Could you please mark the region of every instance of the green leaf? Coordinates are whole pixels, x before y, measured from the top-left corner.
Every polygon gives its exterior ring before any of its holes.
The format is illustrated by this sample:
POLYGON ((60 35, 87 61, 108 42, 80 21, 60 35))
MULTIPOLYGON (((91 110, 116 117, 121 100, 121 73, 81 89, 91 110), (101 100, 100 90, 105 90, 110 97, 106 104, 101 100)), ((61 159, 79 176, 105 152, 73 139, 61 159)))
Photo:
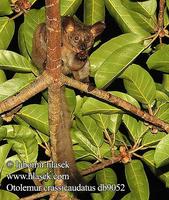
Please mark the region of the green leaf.
POLYGON ((63 16, 70 15, 74 15, 76 12, 79 6, 81 5, 82 1, 83 0, 61 0, 61 5, 60 3, 61 8, 60 6, 61 11, 61 15, 63 16))
POLYGON ((24 31, 24 23, 22 23, 19 28, 18 33, 18 44, 21 55, 22 55, 28 59, 30 59, 30 56, 26 46, 26 42, 24 36, 25 32, 24 31))
POLYGON ((5 72, 2 70, 0 70, 0 84, 6 81, 7 80, 6 77, 5 72))
POLYGON ((121 200, 133 200, 131 199, 133 195, 132 194, 131 192, 129 193, 122 198, 121 200))
POLYGON ((153 150, 151 150, 149 151, 144 154, 143 153, 143 158, 144 162, 148 165, 153 173, 157 176, 158 176, 158 178, 164 182, 166 187, 169 188, 169 171, 164 172, 162 171, 159 173, 155 167, 154 158, 155 151, 153 150))
POLYGON ((147 104, 150 108, 151 106, 151 105, 155 99, 156 89, 155 84, 152 78, 147 71, 142 68, 138 65, 133 64, 128 67, 121 76, 123 79, 124 77, 124 85, 129 95, 130 95, 142 103, 147 104))
POLYGON ((34 131, 28 127, 23 126, 19 125, 5 125, 7 126, 3 126, 7 129, 7 136, 6 138, 9 144, 12 144, 12 148, 19 156, 19 158, 27 163, 35 162, 37 158, 38 154, 38 145, 34 131))
POLYGON ((99 114, 92 114, 91 117, 95 120, 97 125, 104 131, 108 128, 108 126, 110 123, 110 116, 109 115, 99 114))
POLYGON ((21 164, 21 161, 19 157, 17 156, 19 155, 14 155, 10 157, 9 157, 6 159, 2 169, 0 178, 0 182, 8 175, 21 170, 22 169, 24 169, 17 166, 20 166, 17 164, 21 164), (12 163, 14 164, 9 167, 9 163, 13 164, 12 163))
POLYGON ((24 88, 32 82, 35 78, 32 74, 31 76, 27 76, 27 79, 24 78, 26 77, 20 78, 13 78, 1 84, 0 85, 0 101, 2 101, 13 95, 14 95, 24 88))
POLYGON ((19 72, 31 72, 34 67, 33 66, 30 61, 26 58, 14 52, 6 50, 0 50, 0 68, 2 69, 14 71, 19 72))
POLYGON ((156 90, 156 100, 161 102, 165 102, 169 103, 169 96, 163 92, 158 90, 156 90))
POLYGON ((144 37, 138 34, 130 33, 125 33, 127 34, 123 34, 112 39, 105 43, 95 51, 92 53, 89 59, 90 59, 90 63, 91 75, 94 76, 94 75, 99 68, 103 68, 101 67, 104 66, 108 59, 113 57, 112 54, 117 50, 130 44, 138 43, 142 42, 142 41, 144 37))
POLYGON ((100 193, 91 193, 92 197, 93 200, 103 200, 103 199, 100 193))
POLYGON ((101 194, 103 199, 106 200, 110 200, 114 197, 115 193, 115 190, 114 192, 112 188, 111 190, 111 186, 106 192, 105 190, 104 192, 102 188, 105 186, 109 186, 113 185, 112 186, 117 185, 117 178, 116 174, 113 169, 109 168, 104 168, 106 169, 101 170, 96 173, 96 181, 98 185, 98 190, 100 187, 101 194))
POLYGON ((156 16, 149 18, 148 18, 141 14, 133 11, 129 11, 130 14, 140 26, 141 27, 145 30, 150 33, 154 33, 154 32, 156 28, 156 16))
POLYGON ((162 120, 168 122, 169 122, 169 103, 167 102, 165 102, 162 104, 157 108, 158 112, 156 113, 156 117, 157 117, 162 120))
POLYGON ((26 106, 21 109, 18 114, 19 116, 34 128, 38 130, 43 133, 48 134, 49 134, 48 119, 48 107, 46 105, 32 104, 27 106, 26 106))
POLYGON ((95 23, 99 21, 104 21, 105 15, 105 11, 104 0, 85 0, 84 3, 84 23, 88 25, 94 24, 95 23))
POLYGON ((163 74, 163 80, 162 84, 165 90, 169 91, 169 74, 163 74))
MULTIPOLYGON (((81 162, 77 162, 76 165, 79 170, 79 171, 84 170, 90 167, 91 167, 92 163, 85 161, 79 161, 81 162)), ((95 174, 96 173, 92 173, 88 175, 83 177, 84 180, 87 184, 89 182, 94 178, 95 174)))
POLYGON ((6 128, 2 127, 0 127, 0 141, 6 137, 7 133, 7 132, 6 128))
POLYGON ((125 171, 126 179, 132 195, 132 198, 130 199, 145 200, 149 200, 149 186, 146 174, 145 173, 143 165, 141 161, 137 160, 132 160, 131 162, 125 165, 125 171))
POLYGON ((86 157, 86 160, 95 160, 91 155, 90 157, 90 153, 80 146, 78 145, 73 145, 74 154, 76 159, 76 160, 81 159, 85 160, 86 157))
POLYGON ((0 3, 0 16, 2 16, 12 14, 12 11, 11 6, 9 0, 1 0, 0 3))
MULTIPOLYGON (((83 115, 90 114, 100 113, 105 114, 109 114, 122 113, 123 111, 116 107, 109 105, 111 104, 105 103, 103 102, 94 98, 88 97, 84 103, 81 109, 81 111, 83 115)), ((109 92, 113 95, 119 97, 136 106, 137 107, 139 107, 139 105, 137 101, 133 98, 127 94, 125 93, 114 91, 113 92, 109 92)))
MULTIPOLYGON (((15 194, 11 192, 4 190, 0 190, 0 199, 9 200, 9 199, 12 200, 19 200, 20 198, 15 194)), ((10 187, 9 185, 9 189, 12 189, 10 187)))
POLYGON ((154 157, 154 161, 156 165, 156 167, 159 167, 169 164, 169 135, 166 135, 158 144, 156 148, 154 157))
POLYGON ((135 20, 130 14, 128 9, 127 9, 122 5, 121 1, 113 0, 106 0, 105 3, 107 8, 110 13, 115 19, 118 23, 118 24, 123 31, 124 32, 131 32, 143 35, 147 35, 147 32, 139 26, 139 25, 135 20))
POLYGON ((144 46, 140 44, 135 43, 133 44, 129 44, 118 49, 114 51, 111 55, 97 71, 95 75, 95 82, 98 88, 101 88, 108 85, 126 69, 131 62, 133 62, 136 57, 144 50, 144 46), (122 58, 124 59, 121 59, 122 58))
POLYGON ((147 152, 143 154, 143 161, 149 166, 151 170, 155 172, 155 168, 154 157, 155 150, 151 150, 147 151, 147 152))
POLYGON ((125 135, 119 131, 118 131, 115 136, 115 145, 118 146, 124 145, 124 144, 128 146, 132 146, 131 145, 127 137, 125 136, 127 135, 125 135))
POLYGON ((168 69, 169 61, 169 56, 168 58, 169 50, 169 45, 165 45, 161 47, 161 48, 151 55, 147 61, 147 64, 150 69, 153 69, 167 73, 169 73, 169 67, 168 69))
POLYGON ((110 147, 110 145, 104 142, 100 148, 99 147, 100 154, 100 158, 106 158, 111 159, 112 157, 112 147, 110 147))
MULTIPOLYGON (((14 32, 15 27, 14 22, 13 20, 9 20, 9 18, 7 17, 1 17, 0 20, 0 49, 7 49, 12 39, 14 32)), ((1 9, 1 5, 0 7, 1 9)))
POLYGON ((97 157, 98 151, 98 150, 87 138, 84 134, 85 133, 79 132, 81 131, 76 131, 76 135, 75 136, 76 140, 83 149, 90 153, 90 155, 92 155, 96 157, 97 157))
POLYGON ((122 117, 122 114, 112 114, 110 117, 110 122, 108 128, 112 133, 117 133, 118 130, 120 126, 122 119, 121 121, 122 117))
POLYGON ((161 139, 167 134, 163 132, 159 132, 155 134, 154 134, 149 131, 143 136, 142 143, 142 145, 146 146, 153 145, 157 144, 160 140, 161 142, 161 139))
POLYGON ((4 163, 10 150, 12 145, 10 144, 3 144, 5 145, 1 145, 0 148, 0 175, 2 170, 2 169, 4 165, 4 163))
POLYGON ((94 121, 91 117, 87 116, 85 116, 80 118, 79 118, 76 120, 77 126, 84 134, 85 136, 94 146, 99 147, 101 146, 104 140, 102 131, 98 125, 97 126, 95 119, 94 121))
POLYGON ((132 10, 144 15, 144 16, 149 18, 150 17, 155 14, 156 8, 157 8, 157 4, 156 0, 152 0, 140 1, 122 0, 121 0, 122 4, 128 9, 132 10))
POLYGON ((29 54, 30 56, 32 52, 32 44, 33 34, 38 24, 39 24, 45 21, 45 10, 43 6, 40 10, 32 9, 25 15, 23 16, 25 17, 24 20, 23 31, 25 33, 21 36, 24 37, 24 42, 25 40, 26 47, 25 47, 27 51, 29 54))
POLYGON ((69 111, 73 112, 76 106, 76 95, 73 89, 67 88, 65 88, 65 93, 66 103, 68 104, 69 110, 69 111))

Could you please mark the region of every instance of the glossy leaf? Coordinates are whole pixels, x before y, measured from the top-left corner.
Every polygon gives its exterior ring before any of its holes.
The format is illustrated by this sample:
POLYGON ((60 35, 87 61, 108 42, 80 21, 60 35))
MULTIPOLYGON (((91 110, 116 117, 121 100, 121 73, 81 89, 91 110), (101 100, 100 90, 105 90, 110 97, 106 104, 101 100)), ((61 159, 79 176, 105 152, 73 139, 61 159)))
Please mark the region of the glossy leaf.
POLYGON ((154 156, 155 150, 151 150, 147 151, 147 152, 143 154, 143 160, 149 167, 155 171, 155 169, 154 156))
POLYGON ((149 200, 149 186, 146 174, 145 173, 143 165, 141 161, 137 160, 132 160, 131 162, 125 165, 125 173, 127 182, 131 192, 132 198, 130 199, 145 200, 149 200))
POLYGON ((151 105, 155 98, 156 90, 155 84, 152 78, 147 71, 142 68, 138 65, 133 64, 128 67, 121 76, 121 77, 125 79, 124 81, 124 85, 129 95, 133 96, 134 98, 142 103, 149 105, 151 108, 151 105))
POLYGON ((7 80, 6 77, 5 72, 2 70, 0 70, 0 84, 6 81, 7 80))
POLYGON ((154 32, 156 28, 156 16, 152 16, 151 18, 148 18, 141 14, 133 11, 129 11, 130 14, 140 26, 141 27, 146 31, 150 33, 154 33, 154 32))
POLYGON ((6 159, 4 164, 3 167, 2 172, 1 170, 0 182, 8 175, 21 170, 22 169, 24 168, 20 168, 21 161, 19 157, 17 156, 19 155, 14 155, 12 156, 11 156, 6 159), (14 164, 9 167, 9 163, 13 164, 12 163, 14 164))
POLYGON ((151 55, 147 61, 147 64, 150 69, 153 69, 164 72, 169 73, 169 67, 168 69, 169 61, 169 56, 168 58, 169 50, 169 45, 165 45, 161 47, 161 48, 151 55))
POLYGON ((11 6, 9 1, 7 0, 1 0, 0 3, 0 16, 2 16, 12 14, 11 6))
POLYGON ((61 15, 63 16, 70 15, 74 15, 78 8, 82 2, 82 0, 61 0, 61 4, 59 5, 61 5, 60 10, 61 8, 61 15))
POLYGON ((132 196, 131 192, 127 194, 120 200, 133 200, 131 199, 132 197, 132 196))
POLYGON ((169 188, 169 171, 166 171, 158 173, 157 169, 155 168, 154 157, 155 151, 153 150, 151 150, 143 154, 143 158, 144 162, 148 165, 153 173, 157 176, 158 176, 158 178, 164 182, 166 187, 169 188))
POLYGON ((169 135, 166 135, 158 144, 156 148, 154 157, 154 161, 157 167, 159 167, 169 164, 169 135))
MULTIPOLYGON (((79 161, 81 162, 77 162, 76 165, 79 170, 79 171, 84 170, 88 168, 92 165, 92 163, 85 161, 79 161)), ((88 175, 83 177, 85 182, 87 183, 91 181, 95 176, 95 173, 92 173, 88 175)))
MULTIPOLYGON (((110 168, 106 168, 97 172, 96 173, 96 181, 98 185, 98 189, 99 187, 101 191, 102 190, 101 187, 104 186, 108 186, 113 185, 113 186, 117 185, 117 178, 116 174, 113 170, 113 169, 110 168)), ((101 194, 103 199, 106 200, 111 200, 114 196, 115 195, 115 191, 114 191, 110 189, 106 191, 102 191, 100 192, 101 194)))
POLYGON ((18 44, 21 55, 22 55, 28 59, 30 59, 30 56, 26 46, 26 43, 24 35, 25 34, 24 29, 24 23, 22 23, 19 28, 18 33, 18 44))
POLYGON ((65 94, 66 102, 68 105, 69 111, 73 112, 76 106, 76 95, 73 89, 67 88, 65 88, 65 94))
MULTIPOLYGON (((15 194, 11 192, 4 190, 0 190, 0 199, 9 200, 9 199, 12 200, 19 200, 20 198, 15 194)), ((9 189, 12 189, 10 187, 9 185, 9 189)))
POLYGON ((112 150, 109 144, 105 142, 104 142, 100 148, 99 149, 100 153, 100 157, 103 158, 105 158, 108 159, 106 158, 111 159, 112 158, 112 154, 111 150, 112 150))
POLYGON ((25 77, 21 78, 13 78, 1 84, 0 85, 0 101, 4 100, 9 97, 16 94, 17 93, 22 89, 24 88, 34 80, 34 76, 33 75, 29 76, 29 73, 26 80, 25 77))
POLYGON ((30 61, 26 58, 14 52, 6 50, 0 50, 0 68, 2 69, 14 71, 19 72, 31 72, 34 67, 33 66, 30 61))
POLYGON ((122 0, 121 0, 122 4, 127 8, 137 12, 144 15, 146 17, 150 17, 155 14, 156 8, 157 8, 157 4, 156 0, 152 0, 140 1, 122 0))
POLYGON ((104 21, 105 15, 104 0, 85 0, 84 3, 84 23, 90 25, 95 23, 99 21, 104 21))
MULTIPOLYGON (((93 98, 89 97, 88 97, 84 103, 81 109, 81 111, 83 115, 90 114, 100 113, 105 114, 109 114, 122 113, 123 111, 116 107, 112 106, 109 104, 103 103, 103 102, 93 98)), ((121 92, 113 91, 114 92, 109 92, 113 95, 121 98, 136 106, 137 107, 139 107, 139 105, 137 101, 133 98, 127 94, 121 92)))
POLYGON ((32 9, 28 12, 25 16, 24 22, 23 29, 24 34, 22 35, 24 38, 24 39, 26 46, 27 52, 28 52, 30 56, 32 52, 32 44, 33 34, 37 25, 45 21, 45 10, 43 6, 40 10, 32 9))
POLYGON ((139 138, 140 138, 148 131, 149 127, 146 126, 142 123, 144 122, 138 121, 133 117, 129 115, 125 114, 122 119, 123 119, 123 123, 124 123, 129 132, 129 134, 132 140, 136 142, 139 138))
POLYGON ((90 155, 92 155, 97 156, 98 152, 98 150, 87 138, 82 132, 78 131, 76 131, 76 136, 75 134, 76 140, 82 148, 86 151, 90 153, 90 155))
POLYGON ((163 80, 162 84, 165 90, 169 91, 169 74, 163 74, 163 80))
POLYGON ((156 115, 157 117, 164 121, 169 122, 169 103, 167 102, 166 102, 162 104, 158 107, 158 111, 156 115))
POLYGON ((7 131, 5 127, 0 127, 0 141, 6 137, 7 133, 7 131))
POLYGON ((137 34, 131 33, 125 33, 127 34, 123 34, 112 39, 105 43, 95 51, 92 53, 89 59, 90 59, 90 63, 91 75, 94 76, 94 75, 98 69, 105 65, 106 61, 113 57, 112 55, 114 51, 115 51, 127 45, 131 44, 138 43, 142 42, 143 38, 143 36, 137 34))
POLYGON ((122 1, 112 0, 106 0, 105 3, 107 8, 111 15, 115 18, 123 32, 130 32, 137 33, 142 35, 146 35, 147 33, 144 29, 143 30, 130 14, 127 8, 125 8, 121 2, 122 1))
POLYGON ((7 49, 10 43, 14 33, 15 25, 14 27, 14 22, 13 20, 9 20, 9 18, 5 17, 1 17, 0 20, 0 49, 7 49))
POLYGON ((97 126, 96 122, 92 118, 88 116, 83 116, 85 117, 82 117, 77 120, 76 119, 77 126, 84 134, 84 135, 94 146, 99 147, 100 147, 103 142, 103 134, 101 129, 97 126))
POLYGON ((15 125, 11 126, 12 125, 5 125, 7 126, 3 126, 7 129, 7 136, 6 138, 9 144, 12 144, 12 148, 19 156, 19 158, 27 163, 35 162, 37 158, 38 154, 38 144, 36 140, 36 136, 34 132, 31 128, 19 125, 15 125))
POLYGON ((107 129, 110 122, 110 116, 109 115, 99 114, 92 114, 91 117, 95 120, 97 125, 104 131, 107 129))
POLYGON ((1 172, 4 165, 4 163, 7 157, 12 145, 10 144, 3 144, 5 145, 1 145, 0 148, 0 170, 1 172))
POLYGON ((116 133, 118 130, 122 120, 121 121, 122 117, 122 114, 112 114, 110 117, 110 122, 108 128, 112 133, 116 133))
POLYGON ((91 156, 90 152, 86 151, 85 149, 78 145, 73 145, 74 154, 76 159, 79 160, 77 159, 89 160, 87 161, 92 160, 95 158, 91 156))
POLYGON ((143 136, 142 143, 142 145, 146 145, 146 146, 150 145, 154 145, 161 141, 161 139, 167 134, 163 132, 159 132, 155 134, 154 134, 149 131, 143 136))
POLYGON ((113 52, 111 55, 97 71, 95 75, 95 82, 98 88, 101 88, 108 85, 126 69, 129 64, 144 50, 144 46, 140 44, 134 43, 136 44, 130 44, 122 47, 113 52), (124 59, 121 59, 122 58, 124 59))
POLYGON ((45 105, 34 104, 30 104, 30 105, 24 107, 19 111, 18 115, 29 124, 34 128, 38 130, 43 133, 48 134, 49 134, 48 119, 48 107, 45 105))

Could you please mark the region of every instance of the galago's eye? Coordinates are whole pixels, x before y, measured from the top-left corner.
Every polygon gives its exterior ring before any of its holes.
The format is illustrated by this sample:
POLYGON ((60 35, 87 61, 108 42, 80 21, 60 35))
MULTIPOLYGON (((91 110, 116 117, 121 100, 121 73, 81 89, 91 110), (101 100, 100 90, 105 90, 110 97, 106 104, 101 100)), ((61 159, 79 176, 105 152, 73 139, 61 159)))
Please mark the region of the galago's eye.
POLYGON ((77 36, 75 36, 74 39, 75 42, 78 42, 79 41, 79 37, 77 36))

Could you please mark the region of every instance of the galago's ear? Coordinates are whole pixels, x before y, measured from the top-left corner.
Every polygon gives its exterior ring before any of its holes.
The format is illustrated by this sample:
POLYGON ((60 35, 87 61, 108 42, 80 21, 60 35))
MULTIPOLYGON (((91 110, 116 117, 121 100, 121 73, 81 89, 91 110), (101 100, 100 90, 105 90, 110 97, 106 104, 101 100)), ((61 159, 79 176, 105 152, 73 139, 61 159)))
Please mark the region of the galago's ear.
POLYGON ((63 16, 62 25, 62 26, 64 30, 65 31, 69 33, 69 32, 73 32, 75 28, 75 25, 73 17, 69 16, 65 16, 64 18, 63 16))
POLYGON ((94 37, 96 37, 102 33, 106 27, 104 21, 101 21, 97 22, 93 25, 91 27, 91 32, 94 37))

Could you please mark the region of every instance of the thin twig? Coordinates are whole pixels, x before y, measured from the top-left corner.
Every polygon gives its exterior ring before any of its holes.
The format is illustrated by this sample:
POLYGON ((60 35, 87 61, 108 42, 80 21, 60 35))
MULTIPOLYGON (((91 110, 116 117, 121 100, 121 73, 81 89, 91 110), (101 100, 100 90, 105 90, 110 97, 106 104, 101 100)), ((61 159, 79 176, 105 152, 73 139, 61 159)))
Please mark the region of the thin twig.
POLYGON ((110 160, 102 160, 102 162, 98 164, 94 164, 90 167, 86 169, 81 171, 82 176, 83 175, 87 175, 97 171, 103 169, 108 166, 109 166, 118 162, 122 159, 121 156, 116 156, 118 157, 115 157, 110 160))

